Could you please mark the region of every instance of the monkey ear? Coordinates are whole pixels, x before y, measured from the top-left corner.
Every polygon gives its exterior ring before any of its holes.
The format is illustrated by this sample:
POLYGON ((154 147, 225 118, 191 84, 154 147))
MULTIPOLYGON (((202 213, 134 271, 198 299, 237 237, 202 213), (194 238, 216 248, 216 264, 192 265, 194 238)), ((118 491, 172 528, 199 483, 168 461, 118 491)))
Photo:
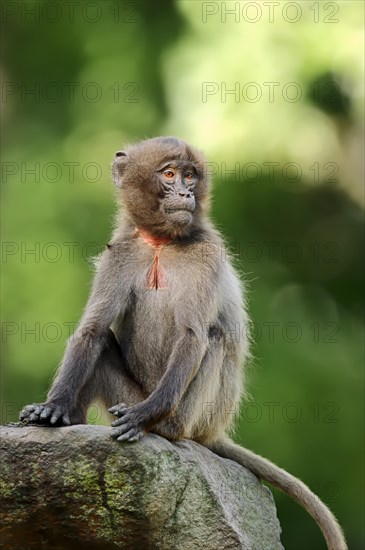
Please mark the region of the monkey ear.
POLYGON ((125 167, 127 163, 127 153, 123 151, 117 151, 115 154, 115 158, 112 167, 112 174, 113 180, 116 186, 120 188, 122 187, 122 178, 125 167))

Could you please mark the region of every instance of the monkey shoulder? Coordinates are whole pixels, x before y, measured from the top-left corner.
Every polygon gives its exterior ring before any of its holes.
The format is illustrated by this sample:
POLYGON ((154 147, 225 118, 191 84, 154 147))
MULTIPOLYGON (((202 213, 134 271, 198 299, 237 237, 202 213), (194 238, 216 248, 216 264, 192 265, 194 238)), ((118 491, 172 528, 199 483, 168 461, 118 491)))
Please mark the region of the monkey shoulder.
POLYGON ((108 243, 102 253, 94 260, 94 264, 96 272, 96 277, 111 281, 115 281, 117 283, 123 281, 125 285, 132 280, 133 273, 136 271, 136 262, 137 260, 136 245, 132 240, 124 239, 126 240, 113 240, 108 243))
POLYGON ((113 239, 107 244, 103 254, 105 256, 105 260, 109 263, 115 264, 119 267, 126 265, 136 260, 137 249, 137 245, 134 239, 125 238, 127 239, 113 239))

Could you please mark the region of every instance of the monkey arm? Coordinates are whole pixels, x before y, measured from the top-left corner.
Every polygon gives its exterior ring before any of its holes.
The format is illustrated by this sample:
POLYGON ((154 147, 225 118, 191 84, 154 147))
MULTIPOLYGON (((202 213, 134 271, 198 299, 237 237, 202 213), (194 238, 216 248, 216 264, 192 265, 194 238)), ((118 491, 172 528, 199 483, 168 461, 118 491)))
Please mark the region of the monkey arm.
POLYGON ((82 318, 75 332, 69 340, 63 359, 48 395, 46 403, 30 405, 24 408, 20 415, 21 420, 27 420, 33 422, 47 422, 54 424, 61 422, 65 424, 70 424, 70 414, 75 414, 75 409, 80 392, 92 374, 96 363, 103 349, 107 343, 109 328, 115 318, 121 315, 126 306, 128 295, 127 285, 121 283, 111 252, 107 249, 103 254, 95 277, 92 290, 82 318))
MULTIPOLYGON (((108 310, 110 314, 115 313, 111 303, 107 299, 95 304, 89 302, 85 316, 74 334, 69 340, 62 363, 47 397, 47 402, 56 403, 62 403, 67 409, 71 409, 75 406, 80 391, 84 385, 88 380, 101 353, 106 344, 109 327, 113 320, 114 316, 109 315, 105 316, 102 312, 108 310)), ((41 418, 47 418, 47 406, 41 414, 41 418)))
POLYGON ((174 412, 182 397, 198 370, 207 347, 207 343, 193 330, 188 328, 177 342, 170 357, 167 369, 156 388, 146 400, 139 404, 132 407, 120 404, 108 409, 111 413, 119 417, 112 425, 114 429, 112 435, 120 441, 135 441, 139 439, 145 430, 147 430, 164 418, 174 412))

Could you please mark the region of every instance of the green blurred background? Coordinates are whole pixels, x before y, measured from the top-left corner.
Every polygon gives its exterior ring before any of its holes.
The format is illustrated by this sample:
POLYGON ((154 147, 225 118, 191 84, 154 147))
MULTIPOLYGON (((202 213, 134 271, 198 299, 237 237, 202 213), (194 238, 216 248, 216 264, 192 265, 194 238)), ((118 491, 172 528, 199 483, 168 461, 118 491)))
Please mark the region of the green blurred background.
MULTIPOLYGON (((15 421, 22 404, 43 400, 73 325, 77 322, 86 301, 92 275, 90 259, 108 241, 115 212, 110 166, 115 150, 132 141, 163 134, 177 135, 205 150, 213 177, 213 217, 229 242, 248 287, 248 302, 254 325, 253 364, 248 373, 250 398, 242 407, 236 440, 268 457, 305 481, 333 510, 344 527, 352 550, 363 549, 363 238, 364 234, 363 169, 363 4, 359 2, 200 2, 196 0, 163 2, 3 2, 2 106, 2 422, 15 421)), ((282 539, 287 550, 314 550, 326 548, 315 522, 287 497, 275 492, 283 532, 282 539)), ((90 413, 91 422, 105 422, 97 406, 90 413)))

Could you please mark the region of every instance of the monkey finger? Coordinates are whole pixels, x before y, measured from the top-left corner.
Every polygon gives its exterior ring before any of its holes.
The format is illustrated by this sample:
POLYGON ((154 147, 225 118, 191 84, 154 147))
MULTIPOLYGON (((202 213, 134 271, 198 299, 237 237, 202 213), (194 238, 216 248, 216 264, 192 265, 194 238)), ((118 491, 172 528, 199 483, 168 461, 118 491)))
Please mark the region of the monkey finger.
POLYGON ((126 408, 120 409, 111 413, 112 414, 117 417, 119 417, 125 414, 128 410, 127 406, 126 408))
POLYGON ((139 440, 143 436, 143 432, 138 432, 138 434, 136 434, 136 435, 129 438, 129 442, 135 442, 139 440))
POLYGON ((126 424, 119 426, 115 429, 112 430, 112 436, 113 438, 117 438, 122 435, 126 433, 131 429, 132 429, 130 424, 126 424))
POLYGON ((136 430, 137 429, 133 428, 132 429, 118 437, 117 440, 118 441, 131 441, 131 438, 135 438, 137 434, 136 435, 136 430))
POLYGON ((37 405, 35 408, 35 414, 40 415, 40 414, 43 410, 44 409, 44 405, 37 405))
POLYGON ((114 427, 116 428, 112 430, 112 437, 117 437, 120 435, 121 435, 130 429, 130 425, 126 424, 125 424, 114 427))
POLYGON ((119 418, 112 422, 111 426, 114 427, 121 426, 125 424, 129 423, 130 419, 130 417, 126 415, 120 418, 119 418))
POLYGON ((128 407, 126 404, 122 403, 117 405, 116 405, 108 409, 108 412, 114 415, 118 415, 122 413, 128 409, 128 407))
POLYGON ((28 419, 29 422, 39 422, 39 416, 35 413, 31 413, 28 419))

